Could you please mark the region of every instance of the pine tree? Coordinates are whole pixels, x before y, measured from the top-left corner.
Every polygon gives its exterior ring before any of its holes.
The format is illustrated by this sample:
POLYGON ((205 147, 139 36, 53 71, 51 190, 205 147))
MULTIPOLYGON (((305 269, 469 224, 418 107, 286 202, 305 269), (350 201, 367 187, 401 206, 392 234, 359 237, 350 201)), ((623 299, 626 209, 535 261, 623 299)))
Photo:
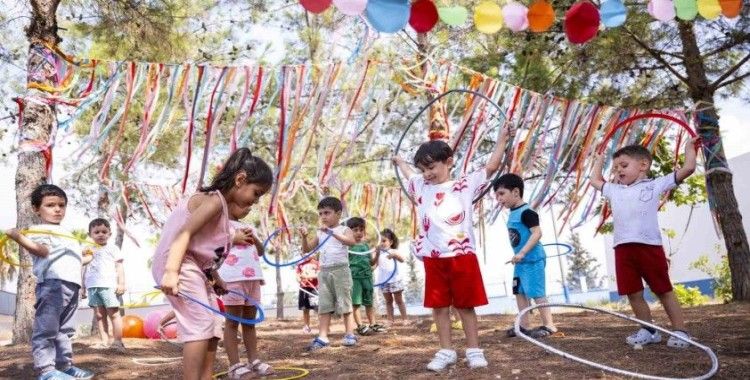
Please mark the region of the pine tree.
POLYGON ((580 237, 577 233, 573 233, 569 243, 573 249, 569 256, 569 268, 566 280, 570 289, 574 291, 581 291, 580 277, 584 277, 588 289, 597 288, 601 285, 601 280, 598 275, 598 269, 600 265, 596 259, 584 248, 580 241, 580 237))

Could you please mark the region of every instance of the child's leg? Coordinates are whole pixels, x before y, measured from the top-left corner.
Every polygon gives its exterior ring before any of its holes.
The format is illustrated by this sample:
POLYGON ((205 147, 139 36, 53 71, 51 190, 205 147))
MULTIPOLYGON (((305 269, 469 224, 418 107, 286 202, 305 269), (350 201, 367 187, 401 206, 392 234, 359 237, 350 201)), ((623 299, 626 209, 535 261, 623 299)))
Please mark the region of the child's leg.
POLYGON ((101 342, 105 345, 109 343, 108 329, 107 320, 107 312, 105 306, 98 306, 94 308, 94 312, 96 317, 96 321, 98 328, 101 342))
POLYGON ((303 311, 303 317, 304 325, 309 327, 310 325, 310 309, 304 308, 303 311))
MULTIPOLYGON (((319 323, 319 337, 323 340, 328 340, 328 337, 332 313, 324 313, 318 315, 319 323)), ((346 319, 345 322, 346 324, 346 319)))
POLYGON ((213 376, 214 366, 217 348, 219 339, 217 338, 212 338, 208 340, 208 345, 204 361, 202 373, 201 380, 212 380, 213 376))
MULTIPOLYGON (((553 320, 551 308, 549 307, 541 307, 537 309, 540 310, 543 326, 545 326, 551 330, 556 330, 553 320)), ((538 297, 533 299, 537 305, 547 304, 548 302, 547 297, 538 297)))
POLYGON ((112 329, 113 341, 116 342, 122 343, 122 319, 119 313, 119 308, 109 308, 106 310, 108 314, 110 322, 111 320, 112 329))
POLYGON ((674 330, 678 330, 685 331, 685 324, 682 310, 679 304, 673 291, 672 291, 657 295, 658 296, 669 318, 671 323, 674 330))
POLYGON ((345 329, 345 335, 353 335, 354 331, 354 319, 352 315, 352 313, 344 313, 343 316, 344 323, 345 329))
MULTIPOLYGON (((403 299, 403 291, 399 291, 392 294, 395 300, 395 302, 398 307, 400 315, 403 321, 406 322, 408 318, 407 315, 405 303, 403 299)), ((393 311, 393 309, 390 310, 393 311)))
POLYGON ((437 326, 439 341, 441 349, 451 349, 451 339, 450 312, 448 307, 444 307, 440 308, 433 308, 433 318, 437 326))
POLYGON ((451 315, 451 319, 454 321, 458 321, 461 320, 461 316, 457 309, 452 306, 450 306, 451 315))
MULTIPOLYGON (((516 300, 519 313, 526 308, 530 306, 529 299, 523 294, 516 294, 516 300)), ((529 320, 528 313, 523 316, 521 320, 521 326, 525 329, 529 329, 530 325, 529 320)))
POLYGON ((627 295, 629 302, 634 313, 637 318, 644 321, 648 322, 652 322, 652 317, 648 303, 645 300, 643 296, 643 290, 627 295))
POLYGON ((393 304, 394 300, 394 297, 392 293, 383 293, 384 298, 386 307, 387 320, 391 323, 394 323, 394 308, 393 304))
POLYGON ((478 328, 477 317, 474 308, 457 308, 456 310, 460 316, 463 326, 467 341, 467 348, 479 348, 478 335, 478 328))
POLYGON ((361 317, 359 310, 360 309, 360 305, 353 305, 353 312, 352 312, 354 323, 357 325, 355 326, 359 326, 362 324, 361 317))
POLYGON ((206 360, 210 341, 215 339, 210 339, 186 342, 183 347, 183 359, 182 363, 183 367, 183 380, 198 380, 204 378, 204 364, 206 360))
MULTIPOLYGON (((238 343, 237 339, 238 326, 238 322, 226 318, 224 328, 224 348, 226 351, 231 366, 239 362, 238 343)), ((232 315, 241 317, 243 314, 243 306, 231 305, 225 305, 226 312, 232 315)))
POLYGON ((368 320, 368 323, 371 325, 375 324, 374 323, 374 310, 373 306, 369 305, 371 306, 365 306, 366 315, 368 320))
MULTIPOLYGON (((256 332, 255 325, 242 324, 242 333, 244 345, 246 349, 249 363, 253 363, 258 358, 257 349, 257 337, 256 332)), ((242 314, 244 318, 254 319, 256 314, 256 307, 252 306, 243 306, 242 314)))
POLYGON ((78 307, 78 303, 80 286, 64 281, 60 281, 62 286, 62 292, 61 313, 59 317, 59 330, 55 339, 55 344, 56 354, 55 363, 58 369, 65 370, 72 366, 73 349, 72 348, 72 338, 75 333, 75 325, 73 317, 78 307))

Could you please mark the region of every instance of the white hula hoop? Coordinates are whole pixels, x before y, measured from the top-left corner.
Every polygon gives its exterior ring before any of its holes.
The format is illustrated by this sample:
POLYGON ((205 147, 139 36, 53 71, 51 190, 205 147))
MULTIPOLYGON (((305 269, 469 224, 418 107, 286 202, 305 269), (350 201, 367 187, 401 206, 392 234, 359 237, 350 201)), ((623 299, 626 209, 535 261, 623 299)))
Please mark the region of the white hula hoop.
POLYGON ((528 307, 520 312, 515 319, 514 328, 516 335, 548 351, 562 356, 568 359, 604 370, 622 375, 644 379, 659 380, 696 380, 709 379, 717 373, 719 368, 718 356, 708 347, 668 330, 648 322, 613 311, 576 304, 547 303, 528 307), (681 378, 654 376, 629 371, 600 364, 563 351, 539 341, 529 336, 522 333, 520 329, 520 322, 523 316, 530 311, 542 307, 553 307, 576 308, 605 313, 643 325, 657 330, 679 339, 702 350, 707 353, 711 360, 712 366, 709 372, 703 375, 697 377, 681 378))
MULTIPOLYGON (((376 224, 369 220, 361 218, 365 220, 366 224, 368 223, 375 229, 377 236, 377 240, 376 244, 372 248, 367 251, 361 252, 356 252, 349 249, 348 252, 349 254, 358 255, 368 255, 372 254, 376 250, 380 243, 381 239, 381 235, 379 230, 376 224)), ((347 221, 353 217, 347 217, 339 223, 342 225, 346 225, 346 221, 347 221)))
POLYGON ((149 357, 145 358, 131 358, 132 362, 138 365, 147 366, 161 366, 167 364, 177 364, 182 361, 183 357, 149 357))

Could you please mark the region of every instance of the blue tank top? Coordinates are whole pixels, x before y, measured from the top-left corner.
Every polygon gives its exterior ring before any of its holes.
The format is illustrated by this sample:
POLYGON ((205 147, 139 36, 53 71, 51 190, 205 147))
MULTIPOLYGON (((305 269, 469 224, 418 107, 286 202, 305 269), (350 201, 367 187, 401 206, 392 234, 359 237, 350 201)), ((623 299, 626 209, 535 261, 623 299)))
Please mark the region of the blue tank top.
MULTIPOLYGON (((523 212, 531 209, 527 203, 515 209, 511 210, 507 223, 510 242, 513 249, 516 254, 525 246, 531 236, 531 230, 523 222, 521 217, 523 212)), ((532 250, 527 253, 521 263, 528 262, 536 262, 546 258, 546 255, 542 245, 538 242, 532 250)))

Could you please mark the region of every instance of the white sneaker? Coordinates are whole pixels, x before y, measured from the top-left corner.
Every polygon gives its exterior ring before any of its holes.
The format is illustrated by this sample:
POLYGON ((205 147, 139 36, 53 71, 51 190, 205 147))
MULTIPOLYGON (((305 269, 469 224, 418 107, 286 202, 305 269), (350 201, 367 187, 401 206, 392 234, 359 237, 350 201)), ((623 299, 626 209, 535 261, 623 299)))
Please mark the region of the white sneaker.
POLYGON ((432 371, 439 372, 445 370, 448 366, 453 365, 457 362, 457 355, 454 350, 444 349, 440 349, 435 355, 431 362, 427 364, 427 369, 432 371))
POLYGON ((466 358, 468 367, 472 369, 484 368, 488 366, 488 363, 483 353, 483 350, 478 348, 467 348, 466 351, 466 358))
POLYGON ((312 333, 312 329, 307 325, 305 325, 302 329, 303 333, 307 334, 311 334, 312 333))
POLYGON ((661 340, 661 334, 657 331, 653 334, 644 328, 641 328, 635 333, 631 335, 626 338, 626 343, 632 346, 638 345, 642 346, 654 343, 659 343, 661 340))
MULTIPOLYGON (((667 342, 668 346, 673 348, 684 349, 689 347, 690 345, 689 343, 673 336, 670 336, 670 337, 667 342)), ((675 334, 687 339, 691 339, 689 335, 686 332, 678 330, 674 332, 676 333, 675 334)))

